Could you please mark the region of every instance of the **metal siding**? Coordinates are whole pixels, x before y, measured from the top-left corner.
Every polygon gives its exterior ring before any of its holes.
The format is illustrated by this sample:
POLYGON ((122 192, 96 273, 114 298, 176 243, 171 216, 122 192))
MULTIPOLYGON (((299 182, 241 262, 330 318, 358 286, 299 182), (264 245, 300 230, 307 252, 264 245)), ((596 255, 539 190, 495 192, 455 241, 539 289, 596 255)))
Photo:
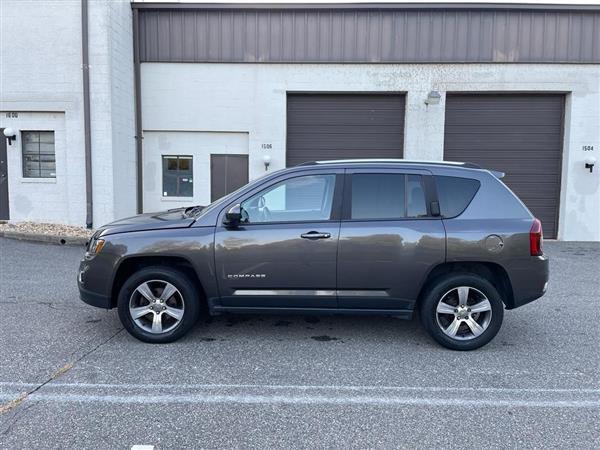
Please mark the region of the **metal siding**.
POLYGON ((257 62, 276 63, 287 62, 344 63, 471 62, 600 63, 600 11, 533 10, 451 9, 294 9, 201 9, 140 9, 140 53, 142 62, 257 62))
POLYGON ((506 173, 504 181, 542 222, 545 236, 556 238, 559 206, 563 139, 563 118, 564 96, 556 94, 477 94, 461 95, 456 94, 447 96, 444 151, 444 160, 478 163, 483 167, 502 171, 506 173))
POLYGON ((293 166, 307 161, 352 158, 401 158, 403 154, 405 99, 404 95, 398 94, 289 94, 287 100, 287 141, 286 162, 287 166, 293 166))

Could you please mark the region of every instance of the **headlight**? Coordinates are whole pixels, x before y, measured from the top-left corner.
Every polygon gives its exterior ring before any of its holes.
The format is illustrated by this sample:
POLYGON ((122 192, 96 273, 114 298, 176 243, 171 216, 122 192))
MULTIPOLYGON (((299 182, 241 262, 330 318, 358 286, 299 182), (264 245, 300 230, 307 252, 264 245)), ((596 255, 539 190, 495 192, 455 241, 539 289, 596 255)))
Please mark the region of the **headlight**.
POLYGON ((102 249, 105 243, 104 239, 99 239, 95 237, 92 237, 89 244, 88 249, 88 253, 93 254, 99 254, 102 249))

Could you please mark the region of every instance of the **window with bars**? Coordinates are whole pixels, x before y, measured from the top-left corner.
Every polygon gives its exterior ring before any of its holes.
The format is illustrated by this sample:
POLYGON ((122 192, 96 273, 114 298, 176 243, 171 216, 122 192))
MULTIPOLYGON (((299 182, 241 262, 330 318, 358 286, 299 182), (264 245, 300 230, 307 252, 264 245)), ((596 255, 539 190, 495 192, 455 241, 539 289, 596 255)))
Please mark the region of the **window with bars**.
POLYGON ((163 197, 193 197, 193 160, 192 156, 162 156, 163 170, 163 197))
POLYGON ((23 178, 56 178, 55 143, 54 131, 22 131, 22 154, 23 178))

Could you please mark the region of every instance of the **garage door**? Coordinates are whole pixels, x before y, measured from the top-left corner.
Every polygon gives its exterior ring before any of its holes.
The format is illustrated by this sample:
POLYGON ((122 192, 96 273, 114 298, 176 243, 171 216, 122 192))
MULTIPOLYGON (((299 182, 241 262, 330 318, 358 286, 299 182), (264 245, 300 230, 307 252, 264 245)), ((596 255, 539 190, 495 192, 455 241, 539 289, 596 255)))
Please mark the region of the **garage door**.
POLYGON ((405 103, 404 95, 390 94, 289 94, 287 100, 287 141, 286 164, 292 166, 308 161, 353 158, 403 158, 404 119, 405 103))
POLYGON ((446 105, 444 156, 445 160, 471 162, 486 168, 499 170, 506 173, 504 181, 524 202, 536 217, 542 221, 545 237, 556 238, 560 193, 564 99, 563 95, 514 94, 502 95, 478 95, 448 95, 446 105))

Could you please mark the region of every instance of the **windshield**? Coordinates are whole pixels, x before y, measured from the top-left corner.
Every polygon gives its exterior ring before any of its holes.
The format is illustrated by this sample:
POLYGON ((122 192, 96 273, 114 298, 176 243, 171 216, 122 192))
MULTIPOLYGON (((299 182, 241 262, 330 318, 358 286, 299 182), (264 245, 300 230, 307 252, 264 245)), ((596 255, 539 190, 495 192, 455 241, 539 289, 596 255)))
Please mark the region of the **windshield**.
POLYGON ((193 217, 197 219, 198 218, 213 210, 217 206, 223 203, 227 203, 229 199, 236 196, 243 190, 250 186, 262 181, 265 177, 273 175, 281 171, 276 171, 264 175, 254 180, 232 192, 214 201, 201 210, 196 213, 193 217))

